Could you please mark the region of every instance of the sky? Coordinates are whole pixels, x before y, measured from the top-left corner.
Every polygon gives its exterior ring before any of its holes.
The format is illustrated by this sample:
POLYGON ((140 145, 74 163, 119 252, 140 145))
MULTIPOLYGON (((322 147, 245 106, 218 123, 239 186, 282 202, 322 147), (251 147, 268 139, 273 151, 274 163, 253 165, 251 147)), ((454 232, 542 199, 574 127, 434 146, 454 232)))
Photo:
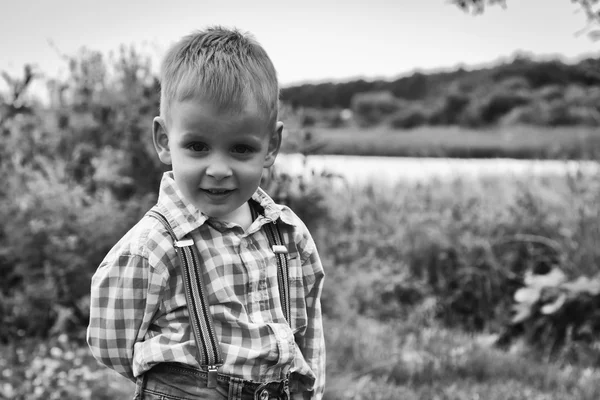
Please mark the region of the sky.
POLYGON ((154 67, 158 68, 159 60, 170 44, 192 31, 212 25, 221 25, 251 32, 269 53, 277 69, 282 87, 307 82, 344 81, 358 78, 371 79, 392 79, 417 71, 476 67, 501 59, 507 59, 519 51, 542 57, 557 56, 574 59, 584 56, 597 56, 600 44, 576 33, 586 26, 585 15, 569 0, 507 0, 507 9, 495 6, 478 16, 466 14, 444 0, 302 0, 298 1, 246 0, 211 1, 155 0, 0 0, 0 12, 3 16, 0 28, 0 70, 18 76, 25 63, 32 63, 48 76, 59 76, 66 73, 67 67, 60 54, 73 55, 83 47, 105 53, 118 50, 120 45, 132 45, 152 58, 154 67))

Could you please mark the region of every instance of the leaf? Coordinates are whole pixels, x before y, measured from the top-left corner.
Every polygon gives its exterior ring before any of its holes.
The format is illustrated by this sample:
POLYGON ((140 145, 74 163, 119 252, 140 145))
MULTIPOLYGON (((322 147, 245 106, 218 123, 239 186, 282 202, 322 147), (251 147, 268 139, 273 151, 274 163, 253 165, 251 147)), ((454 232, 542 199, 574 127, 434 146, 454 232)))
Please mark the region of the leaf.
POLYGON ((529 318, 532 314, 531 308, 529 305, 525 304, 519 304, 514 307, 516 313, 511 320, 511 324, 517 324, 524 321, 529 318))
POLYGON ((557 311, 565 304, 567 297, 566 293, 562 293, 553 303, 551 303, 544 305, 541 309, 542 314, 548 315, 553 314, 557 311))
POLYGON ((536 302, 540 297, 541 292, 539 288, 525 287, 526 288, 521 288, 516 291, 514 295, 514 300, 519 303, 532 304, 536 302))
POLYGON ((593 296, 596 296, 600 294, 600 280, 597 279, 593 280, 587 277, 581 276, 577 280, 570 282, 565 283, 560 286, 572 292, 581 293, 588 293, 593 296))
POLYGON ((539 275, 531 273, 530 271, 527 271, 525 275, 524 281, 527 286, 531 286, 540 288, 545 287, 555 287, 560 285, 566 282, 567 278, 565 274, 561 270, 557 268, 553 268, 548 274, 539 275))

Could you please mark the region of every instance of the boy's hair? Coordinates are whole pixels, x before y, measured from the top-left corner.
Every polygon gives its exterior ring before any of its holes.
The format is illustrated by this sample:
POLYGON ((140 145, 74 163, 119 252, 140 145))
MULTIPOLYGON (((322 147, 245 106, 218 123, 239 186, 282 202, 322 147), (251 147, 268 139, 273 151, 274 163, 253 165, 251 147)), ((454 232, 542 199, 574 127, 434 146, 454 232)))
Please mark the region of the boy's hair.
POLYGON ((169 114, 172 103, 186 100, 199 95, 209 100, 221 111, 237 112, 242 110, 250 99, 255 100, 259 110, 264 111, 270 123, 274 124, 277 119, 279 90, 276 71, 267 53, 257 41, 248 33, 242 33, 236 29, 227 29, 216 25, 203 31, 197 31, 183 38, 169 49, 162 63, 160 76, 161 82, 160 114, 169 125, 169 114))

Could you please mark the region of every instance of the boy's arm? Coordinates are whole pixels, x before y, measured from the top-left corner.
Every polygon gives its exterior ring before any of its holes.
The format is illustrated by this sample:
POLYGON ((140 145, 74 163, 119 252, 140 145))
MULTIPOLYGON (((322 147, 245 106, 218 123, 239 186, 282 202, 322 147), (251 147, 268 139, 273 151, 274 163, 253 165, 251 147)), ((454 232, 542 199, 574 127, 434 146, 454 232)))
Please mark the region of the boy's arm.
POLYGON ((303 261, 302 265, 304 274, 305 288, 307 292, 306 296, 307 318, 307 328, 303 335, 296 338, 299 347, 305 359, 316 376, 313 392, 295 393, 292 399, 321 399, 323 395, 325 384, 325 368, 326 358, 323 325, 321 307, 321 295, 323 287, 324 277, 324 273, 318 253, 311 238, 308 243, 310 248, 304 250, 308 250, 306 258, 303 257, 303 261))
POLYGON ((90 303, 90 320, 87 332, 87 341, 93 355, 98 361, 129 379, 135 381, 133 370, 133 356, 135 343, 142 342, 159 304, 162 282, 159 274, 151 273, 148 259, 139 255, 125 254, 109 254, 99 267, 92 279, 90 303))

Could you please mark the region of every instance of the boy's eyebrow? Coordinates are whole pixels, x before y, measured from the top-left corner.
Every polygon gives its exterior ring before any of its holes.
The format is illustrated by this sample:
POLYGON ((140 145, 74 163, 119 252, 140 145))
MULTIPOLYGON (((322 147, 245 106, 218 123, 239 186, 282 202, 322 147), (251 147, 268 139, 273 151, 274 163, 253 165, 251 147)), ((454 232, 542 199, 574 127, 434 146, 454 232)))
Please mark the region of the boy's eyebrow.
POLYGON ((203 139, 203 135, 201 133, 190 131, 186 132, 184 132, 181 137, 181 140, 199 139, 203 139))
MULTIPOLYGON (((203 134, 199 132, 191 131, 187 131, 182 134, 180 141, 184 142, 194 140, 207 140, 203 134)), ((233 139, 233 141, 238 142, 251 142, 251 144, 258 144, 262 142, 261 135, 249 133, 251 134, 246 134, 242 137, 233 139)))
POLYGON ((197 141, 201 141, 205 140, 204 136, 200 133, 196 132, 185 132, 180 136, 179 141, 182 142, 197 141))

